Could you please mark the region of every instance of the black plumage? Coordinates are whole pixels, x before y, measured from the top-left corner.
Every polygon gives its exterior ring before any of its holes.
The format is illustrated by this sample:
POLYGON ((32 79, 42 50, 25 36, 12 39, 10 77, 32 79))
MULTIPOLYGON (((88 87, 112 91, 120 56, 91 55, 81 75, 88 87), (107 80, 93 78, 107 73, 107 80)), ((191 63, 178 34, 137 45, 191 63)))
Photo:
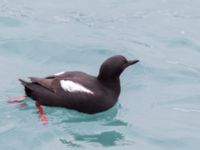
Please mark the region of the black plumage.
POLYGON ((38 102, 43 105, 64 107, 77 110, 81 112, 92 114, 100 112, 107 110, 112 107, 116 103, 120 93, 120 76, 123 71, 129 66, 139 62, 139 60, 128 61, 126 58, 120 55, 115 56, 111 57, 104 62, 101 66, 98 77, 96 77, 89 75, 83 72, 76 71, 72 72, 67 72, 57 75, 52 75, 44 78, 30 77, 31 82, 27 82, 20 79, 21 83, 25 88, 25 92, 27 96, 38 102), (66 86, 67 90, 63 88, 61 82, 69 82, 82 87, 82 90, 78 90, 70 89, 71 87, 67 87, 66 86))

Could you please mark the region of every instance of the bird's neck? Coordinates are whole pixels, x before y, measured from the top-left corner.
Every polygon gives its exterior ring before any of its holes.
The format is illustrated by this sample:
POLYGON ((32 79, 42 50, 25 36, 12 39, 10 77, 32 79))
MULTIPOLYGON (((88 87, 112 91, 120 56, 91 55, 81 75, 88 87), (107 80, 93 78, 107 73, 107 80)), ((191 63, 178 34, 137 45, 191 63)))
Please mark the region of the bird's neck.
POLYGON ((98 78, 99 81, 104 85, 110 89, 116 92, 117 94, 118 95, 119 95, 121 90, 120 81, 119 77, 115 78, 111 78, 107 79, 103 78, 98 78))

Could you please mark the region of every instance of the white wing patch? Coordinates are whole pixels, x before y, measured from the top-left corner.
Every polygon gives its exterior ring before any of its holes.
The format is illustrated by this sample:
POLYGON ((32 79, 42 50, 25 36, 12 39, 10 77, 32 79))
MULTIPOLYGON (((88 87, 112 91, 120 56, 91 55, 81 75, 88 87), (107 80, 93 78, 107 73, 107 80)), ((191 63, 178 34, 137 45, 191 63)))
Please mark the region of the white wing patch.
POLYGON ((60 72, 53 75, 58 76, 64 74, 66 72, 60 72))
POLYGON ((84 92, 90 94, 95 94, 93 92, 82 85, 78 83, 72 82, 74 81, 66 80, 61 80, 60 83, 61 87, 66 91, 71 92, 84 92))

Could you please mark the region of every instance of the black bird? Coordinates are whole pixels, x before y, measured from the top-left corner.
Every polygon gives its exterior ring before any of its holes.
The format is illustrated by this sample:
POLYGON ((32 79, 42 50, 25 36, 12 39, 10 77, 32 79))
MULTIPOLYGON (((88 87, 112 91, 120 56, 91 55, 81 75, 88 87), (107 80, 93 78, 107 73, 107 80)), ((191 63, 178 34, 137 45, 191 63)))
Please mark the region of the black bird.
POLYGON ((107 110, 116 104, 118 98, 121 90, 120 83, 120 76, 123 71, 129 66, 139 62, 139 60, 128 61, 125 57, 120 55, 116 55, 107 59, 101 66, 98 76, 96 77, 89 75, 83 72, 76 71, 70 72, 63 72, 43 78, 34 77, 30 77, 31 82, 27 82, 19 79, 25 88, 26 96, 30 97, 34 100, 38 102, 43 105, 49 106, 53 106, 64 107, 86 113, 92 114, 100 112, 107 110))

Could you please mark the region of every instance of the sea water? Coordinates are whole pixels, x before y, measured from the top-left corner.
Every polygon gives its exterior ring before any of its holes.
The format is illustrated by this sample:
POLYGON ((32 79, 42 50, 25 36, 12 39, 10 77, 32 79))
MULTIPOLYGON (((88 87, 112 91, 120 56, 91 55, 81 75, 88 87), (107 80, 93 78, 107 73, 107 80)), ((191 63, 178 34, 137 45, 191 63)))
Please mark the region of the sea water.
POLYGON ((83 0, 28 0, 0 0, 0 150, 54 150, 83 149, 92 150, 96 149, 127 150, 173 150, 196 150, 200 148, 200 40, 200 0, 194 0, 83 0), (18 81, 18 77, 26 80, 28 76, 39 76, 44 77, 62 71, 80 70, 96 76, 103 61, 107 58, 117 54, 125 55, 128 59, 139 59, 140 63, 129 68, 122 74, 121 79, 122 91, 117 104, 108 111, 94 115, 89 115, 62 108, 43 107, 48 120, 48 126, 43 126, 33 100, 29 99, 24 100, 29 106, 21 107, 17 104, 7 104, 8 97, 24 95, 23 88, 18 81))

